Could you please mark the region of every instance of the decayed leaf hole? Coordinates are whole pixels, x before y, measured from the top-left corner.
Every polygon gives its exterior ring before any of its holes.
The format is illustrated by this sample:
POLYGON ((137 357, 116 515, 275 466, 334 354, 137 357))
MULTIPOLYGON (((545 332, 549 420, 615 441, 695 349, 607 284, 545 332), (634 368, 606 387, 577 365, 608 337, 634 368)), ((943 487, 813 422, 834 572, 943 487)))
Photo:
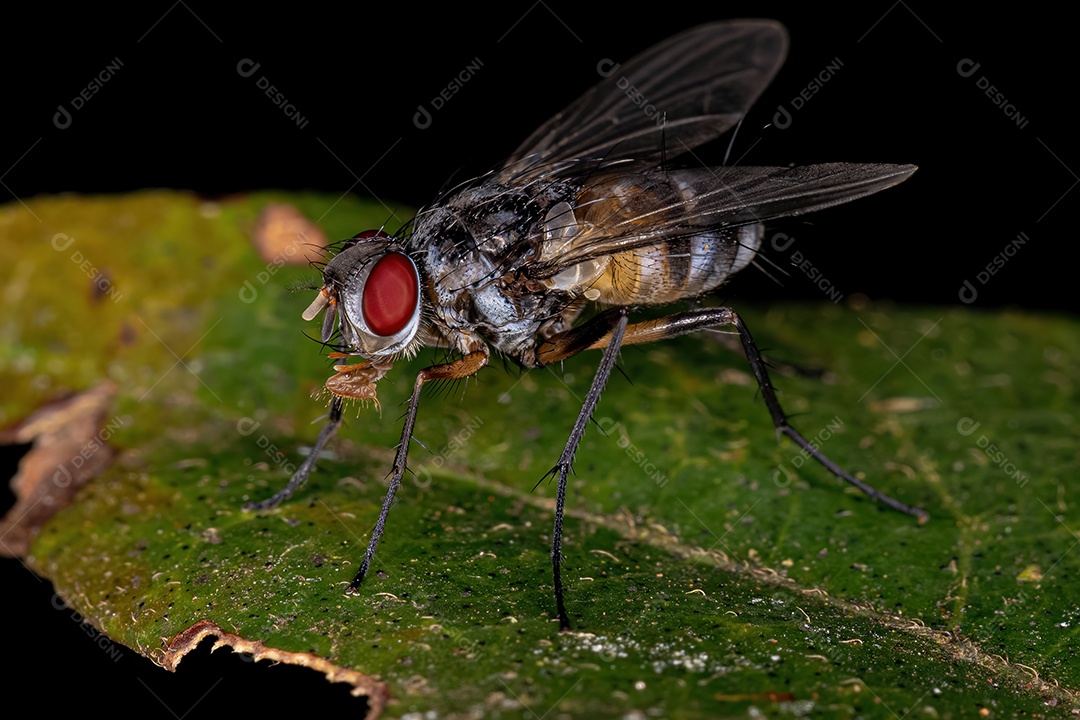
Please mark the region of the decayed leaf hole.
POLYGON ((231 647, 234 652, 251 656, 254 661, 268 660, 274 663, 283 663, 301 666, 323 673, 329 682, 343 682, 352 685, 351 695, 358 697, 366 696, 369 706, 368 720, 373 720, 382 713, 390 699, 389 689, 385 682, 376 677, 338 666, 312 653, 287 651, 265 645, 260 641, 253 641, 223 630, 218 624, 203 619, 169 640, 162 651, 150 655, 155 663, 169 671, 175 672, 181 660, 207 637, 212 636, 217 638, 211 648, 212 652, 222 647, 231 647))

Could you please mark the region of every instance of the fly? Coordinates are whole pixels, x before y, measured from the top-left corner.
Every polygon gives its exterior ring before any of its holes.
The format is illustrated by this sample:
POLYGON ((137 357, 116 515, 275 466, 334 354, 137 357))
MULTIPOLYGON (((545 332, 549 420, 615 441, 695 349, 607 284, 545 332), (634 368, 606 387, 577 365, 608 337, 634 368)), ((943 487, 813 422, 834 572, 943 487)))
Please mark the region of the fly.
POLYGON ((364 557, 349 590, 356 591, 368 573, 396 493, 403 479, 423 385, 433 380, 469 378, 488 364, 493 352, 529 369, 560 362, 586 350, 602 350, 599 366, 562 453, 545 478, 558 480, 551 556, 556 608, 561 627, 569 628, 562 577, 561 539, 567 480, 578 447, 622 346, 656 341, 722 325, 736 328, 775 427, 831 472, 888 507, 923 519, 926 512, 886 496, 842 469, 789 425, 771 384, 766 365, 741 317, 731 308, 692 308, 654 319, 632 319, 637 308, 693 299, 718 287, 753 261, 762 243, 765 222, 841 204, 900 183, 916 171, 913 165, 831 163, 790 168, 726 166, 675 170, 665 161, 716 138, 737 124, 777 72, 786 55, 787 33, 779 23, 761 19, 706 24, 674 36, 632 59, 534 132, 498 170, 451 191, 418 213, 409 227, 394 236, 378 231, 365 232, 346 242, 323 268, 323 285, 302 318, 311 321, 323 312, 321 338, 333 359, 362 358, 362 362, 338 364, 326 385, 332 394, 328 421, 307 458, 280 492, 245 508, 259 511, 279 505, 307 480, 322 449, 340 427, 344 399, 375 399, 377 383, 399 358, 413 356, 423 345, 448 349, 451 360, 422 369, 415 379, 384 502, 364 557))

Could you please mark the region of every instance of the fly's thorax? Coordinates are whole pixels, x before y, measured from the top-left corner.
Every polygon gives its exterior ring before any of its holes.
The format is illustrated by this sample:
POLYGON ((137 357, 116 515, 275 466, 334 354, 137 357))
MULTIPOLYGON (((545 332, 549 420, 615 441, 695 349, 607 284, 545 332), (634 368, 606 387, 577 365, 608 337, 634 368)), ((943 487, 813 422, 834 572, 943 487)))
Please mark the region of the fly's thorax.
POLYGON ((519 269, 537 257, 543 238, 543 220, 550 207, 571 191, 563 183, 551 182, 524 187, 480 186, 464 190, 417 215, 410 243, 421 255, 426 277, 425 295, 430 299, 431 321, 450 346, 465 353, 480 337, 508 356, 518 359, 534 344, 539 325, 551 315, 555 298, 520 275, 519 269))
POLYGON ((461 219, 461 215, 448 205, 428 209, 414 227, 413 244, 423 248, 424 265, 427 272, 426 293, 430 299, 433 321, 452 347, 461 352, 467 352, 465 345, 472 344, 473 332, 478 324, 491 317, 494 321, 505 320, 508 310, 493 283, 499 274, 493 257, 494 251, 502 245, 503 238, 489 238, 487 242, 477 242, 461 219))

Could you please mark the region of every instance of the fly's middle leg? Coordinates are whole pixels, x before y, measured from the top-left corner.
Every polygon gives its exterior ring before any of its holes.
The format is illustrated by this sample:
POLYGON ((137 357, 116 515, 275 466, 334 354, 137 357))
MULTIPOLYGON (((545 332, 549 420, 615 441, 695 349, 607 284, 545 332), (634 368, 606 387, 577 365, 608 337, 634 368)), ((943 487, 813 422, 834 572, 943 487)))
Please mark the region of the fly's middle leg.
POLYGON ((398 446, 388 488, 365 555, 360 567, 348 589, 349 592, 355 592, 363 582, 369 570, 384 529, 388 514, 407 468, 407 459, 409 447, 412 440, 421 391, 427 381, 442 379, 459 379, 473 375, 486 365, 489 357, 487 352, 475 351, 452 362, 433 366, 421 370, 416 379, 405 416, 405 421, 400 442, 398 446))

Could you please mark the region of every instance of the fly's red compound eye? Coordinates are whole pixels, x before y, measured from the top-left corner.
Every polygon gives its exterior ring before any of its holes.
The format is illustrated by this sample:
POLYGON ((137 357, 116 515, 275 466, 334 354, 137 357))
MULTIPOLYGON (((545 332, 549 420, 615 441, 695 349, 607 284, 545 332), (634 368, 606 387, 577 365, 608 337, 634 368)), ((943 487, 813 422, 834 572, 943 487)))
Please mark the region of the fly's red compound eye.
POLYGON ((368 276, 364 287, 361 307, 364 319, 369 329, 377 335, 386 337, 395 335, 404 329, 415 313, 418 302, 418 276, 415 266, 409 258, 401 253, 390 252, 375 263, 368 276))

